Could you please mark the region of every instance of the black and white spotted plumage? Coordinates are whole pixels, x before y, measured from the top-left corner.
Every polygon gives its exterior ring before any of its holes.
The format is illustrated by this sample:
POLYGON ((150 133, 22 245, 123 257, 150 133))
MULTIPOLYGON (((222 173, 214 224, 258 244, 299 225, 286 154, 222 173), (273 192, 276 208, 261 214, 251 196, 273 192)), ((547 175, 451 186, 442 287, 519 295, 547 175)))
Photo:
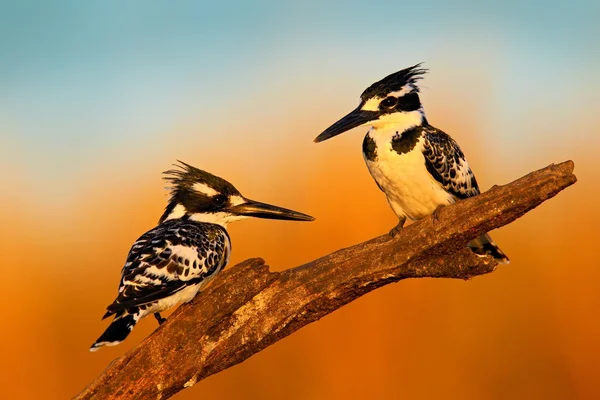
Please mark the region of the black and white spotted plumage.
POLYGON ((180 218, 168 220, 141 236, 132 246, 122 271, 122 276, 117 297, 113 303, 107 307, 107 311, 103 318, 115 315, 115 321, 111 324, 123 324, 119 320, 126 318, 130 321, 126 328, 119 331, 108 329, 108 337, 100 337, 93 348, 105 345, 116 344, 125 339, 138 320, 144 316, 169 309, 179 302, 187 302, 193 299, 197 292, 214 278, 227 264, 231 250, 231 244, 228 234, 224 228, 216 224, 204 223, 180 218))
POLYGON ((231 246, 229 236, 222 226, 181 219, 175 219, 166 221, 140 237, 132 247, 123 270, 118 297, 108 308, 108 315, 138 306, 143 310, 150 308, 166 297, 176 294, 186 287, 204 283, 221 271, 228 261, 231 246))
POLYGON ((425 158, 425 166, 434 179, 438 181, 445 190, 457 198, 462 199, 474 196, 480 193, 476 179, 466 160, 465 156, 454 139, 444 132, 427 124, 419 127, 424 137, 422 151, 425 158))
MULTIPOLYGON (((417 82, 427 72, 418 65, 394 73, 373 84, 362 93, 359 107, 335 123, 317 137, 316 142, 326 140, 355 127, 365 125, 372 126, 363 140, 363 155, 369 171, 380 189, 384 192, 391 207, 399 219, 399 224, 389 233, 393 236, 398 233, 407 219, 417 220, 433 214, 438 208, 480 193, 476 179, 463 153, 455 140, 445 133, 429 124, 419 97, 417 82)), ((468 245, 478 254, 490 254, 501 262, 509 262, 507 258, 486 233, 468 245)))

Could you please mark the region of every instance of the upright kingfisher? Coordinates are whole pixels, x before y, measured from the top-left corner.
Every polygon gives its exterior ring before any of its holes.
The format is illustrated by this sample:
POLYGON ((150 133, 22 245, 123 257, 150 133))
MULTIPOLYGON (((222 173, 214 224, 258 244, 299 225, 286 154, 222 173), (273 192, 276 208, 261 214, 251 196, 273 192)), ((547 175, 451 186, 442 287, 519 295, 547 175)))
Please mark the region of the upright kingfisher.
POLYGON ((176 169, 165 171, 165 179, 171 183, 169 202, 156 227, 142 235, 132 246, 123 269, 117 297, 108 307, 103 319, 114 315, 114 319, 105 331, 91 347, 89 351, 95 351, 105 345, 111 346, 119 344, 127 337, 140 318, 153 314, 161 325, 165 320, 159 313, 181 302, 188 302, 220 272, 228 263, 231 250, 231 241, 226 229, 227 223, 249 217, 304 221, 314 221, 313 217, 295 211, 247 199, 230 182, 180 161, 180 165, 175 165, 176 169))
MULTIPOLYGON (((438 208, 480 193, 476 179, 457 143, 447 134, 429 124, 419 97, 417 82, 427 71, 418 64, 392 74, 369 86, 361 95, 359 106, 320 134, 314 142, 321 142, 358 126, 371 126, 364 139, 362 147, 364 158, 370 173, 386 196, 389 204, 399 219, 398 225, 389 232, 394 237, 403 227, 407 218, 414 221, 435 213, 438 208)), ((508 258, 492 240, 487 233, 470 242, 469 246, 476 254, 493 256, 498 262, 509 263, 508 258)))

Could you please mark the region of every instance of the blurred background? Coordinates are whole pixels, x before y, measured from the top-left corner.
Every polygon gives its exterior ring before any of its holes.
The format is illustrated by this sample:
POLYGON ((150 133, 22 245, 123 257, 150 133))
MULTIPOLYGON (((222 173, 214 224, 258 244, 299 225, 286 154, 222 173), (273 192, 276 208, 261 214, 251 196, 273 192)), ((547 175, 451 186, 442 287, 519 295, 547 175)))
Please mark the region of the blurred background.
POLYGON ((465 152, 483 190, 510 181, 551 163, 574 159, 579 183, 492 235, 513 262, 494 273, 468 281, 424 280, 405 281, 376 290, 234 367, 178 394, 175 398, 262 399, 600 399, 600 318, 600 264, 597 253, 599 170, 597 163, 600 96, 599 1, 411 2, 392 1, 220 2, 186 1, 66 1, 59 3, 39 1, 0 1, 0 258, 3 277, 0 394, 1 399, 64 399, 73 396, 99 374, 111 360, 125 353, 156 328, 155 320, 143 320, 123 344, 91 354, 87 349, 108 324, 100 318, 115 295, 123 262, 133 241, 156 223, 168 198, 160 175, 178 158, 230 180, 247 196, 316 215, 314 224, 253 220, 232 224, 233 263, 261 255, 276 271, 289 268, 388 231, 398 222, 368 173, 360 154, 365 127, 316 146, 312 138, 355 106, 363 89, 383 76, 422 61, 431 71, 422 82, 422 98, 430 123, 454 136, 465 152))

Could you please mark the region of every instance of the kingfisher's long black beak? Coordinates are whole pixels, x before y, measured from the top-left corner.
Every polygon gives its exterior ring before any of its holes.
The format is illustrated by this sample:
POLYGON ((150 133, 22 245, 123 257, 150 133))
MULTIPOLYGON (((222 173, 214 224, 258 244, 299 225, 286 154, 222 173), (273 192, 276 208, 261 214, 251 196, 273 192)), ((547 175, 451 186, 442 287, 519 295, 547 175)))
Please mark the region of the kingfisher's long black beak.
POLYGON ((379 118, 379 113, 376 111, 366 111, 361 109, 362 104, 357 108, 344 117, 332 125, 315 138, 314 142, 318 143, 331 138, 349 130, 379 118))
POLYGON ((245 202, 228 208, 229 212, 239 215, 262 218, 286 220, 305 221, 315 221, 314 217, 302 213, 276 206, 247 199, 245 202))

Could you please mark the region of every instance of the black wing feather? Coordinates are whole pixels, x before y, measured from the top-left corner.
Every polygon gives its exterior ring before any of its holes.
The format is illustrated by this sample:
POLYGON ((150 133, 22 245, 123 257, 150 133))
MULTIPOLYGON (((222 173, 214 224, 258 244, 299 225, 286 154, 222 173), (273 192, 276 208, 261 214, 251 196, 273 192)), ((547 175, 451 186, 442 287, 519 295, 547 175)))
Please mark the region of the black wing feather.
POLYGON ((229 238, 225 229, 217 225, 201 223, 187 220, 178 219, 166 221, 142 235, 131 248, 125 266, 123 267, 118 296, 112 304, 107 307, 108 312, 105 317, 135 307, 143 306, 174 294, 188 286, 200 283, 224 268, 229 256, 229 238))
POLYGON ((480 193, 476 179, 467 162, 463 153, 457 143, 449 135, 438 129, 431 126, 423 126, 424 142, 423 154, 425 158, 426 167, 430 174, 441 184, 444 189, 457 198, 462 199, 474 196, 480 193))

